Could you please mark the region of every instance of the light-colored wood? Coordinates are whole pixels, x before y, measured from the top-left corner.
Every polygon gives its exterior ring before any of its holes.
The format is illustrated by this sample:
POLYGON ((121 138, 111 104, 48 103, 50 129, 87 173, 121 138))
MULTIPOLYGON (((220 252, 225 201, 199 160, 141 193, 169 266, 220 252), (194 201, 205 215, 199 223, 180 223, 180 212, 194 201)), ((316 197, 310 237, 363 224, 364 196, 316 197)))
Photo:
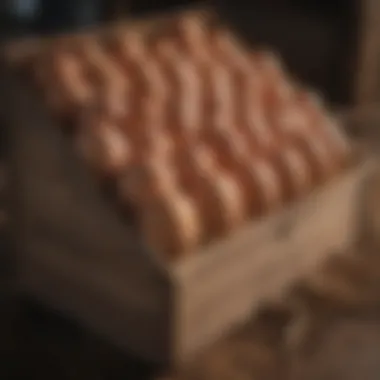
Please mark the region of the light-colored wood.
POLYGON ((182 262, 174 269, 176 283, 180 284, 176 290, 178 303, 177 307, 179 332, 178 352, 179 358, 186 358, 240 322, 244 322, 262 302, 282 294, 297 280, 314 270, 332 253, 348 247, 354 242, 357 218, 357 211, 354 206, 358 204, 357 196, 360 184, 372 166, 368 164, 341 177, 297 204, 290 205, 288 209, 267 219, 254 222, 227 240, 197 253, 193 260, 182 262))
POLYGON ((109 340, 139 355, 152 360, 177 364, 191 359, 204 348, 250 317, 263 301, 278 297, 298 280, 313 272, 329 255, 350 245, 355 237, 358 199, 363 181, 373 171, 373 163, 368 161, 357 166, 300 202, 266 219, 254 222, 235 234, 197 253, 193 258, 167 268, 169 286, 156 279, 131 279, 126 269, 124 276, 120 270, 120 256, 112 271, 110 258, 108 268, 95 256, 91 263, 91 252, 86 252, 86 256, 77 255, 67 248, 45 238, 38 241, 23 256, 20 273, 21 287, 45 303, 69 315, 98 332, 109 340))

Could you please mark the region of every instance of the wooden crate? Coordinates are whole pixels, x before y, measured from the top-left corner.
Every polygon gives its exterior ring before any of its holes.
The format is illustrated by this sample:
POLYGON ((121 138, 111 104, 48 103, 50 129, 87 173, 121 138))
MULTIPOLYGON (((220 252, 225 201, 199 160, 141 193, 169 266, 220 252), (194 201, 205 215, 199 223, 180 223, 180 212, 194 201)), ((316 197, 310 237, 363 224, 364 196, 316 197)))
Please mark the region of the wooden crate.
MULTIPOLYGON (((359 199, 364 180, 370 176, 375 165, 370 158, 357 157, 355 163, 340 176, 302 200, 262 220, 254 221, 235 233, 197 252, 176 264, 167 264, 157 259, 135 235, 132 227, 122 220, 106 201, 59 128, 49 117, 33 91, 3 63, 0 68, 0 116, 8 129, 11 146, 10 161, 14 201, 12 224, 17 247, 16 264, 20 289, 53 308, 76 320, 116 344, 151 360, 174 364, 188 360, 203 348, 227 333, 230 329, 246 320, 264 301, 281 296, 294 282, 312 272, 331 254, 352 244, 355 238, 358 224, 359 199)), ((27 50, 19 48, 10 50, 14 60, 27 50)), ((26 45, 33 50, 36 45, 30 44, 26 45)))

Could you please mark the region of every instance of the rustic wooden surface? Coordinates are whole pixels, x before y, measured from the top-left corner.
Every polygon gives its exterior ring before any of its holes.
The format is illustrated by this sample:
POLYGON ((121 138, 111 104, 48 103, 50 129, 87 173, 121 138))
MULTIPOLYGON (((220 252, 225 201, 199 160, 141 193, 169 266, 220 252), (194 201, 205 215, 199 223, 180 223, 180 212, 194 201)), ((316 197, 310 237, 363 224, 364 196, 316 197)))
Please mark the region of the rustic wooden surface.
MULTIPOLYGON (((243 327, 229 338, 213 347, 193 364, 177 373, 162 379, 204 380, 243 380, 247 379, 277 380, 336 379, 349 380, 378 379, 380 358, 380 257, 376 250, 368 246, 353 253, 350 260, 334 259, 313 284, 299 286, 284 304, 264 307, 260 317, 243 327)), ((95 337, 58 316, 43 310, 32 304, 13 296, 11 290, 4 292, 6 286, 2 286, 1 324, 0 331, 1 340, 0 351, 6 365, 0 367, 0 378, 5 379, 16 378, 25 379, 44 375, 64 380, 109 379, 161 379, 147 363, 142 363, 123 354, 101 342, 95 337)))
MULTIPOLYGON (((112 379, 219 380, 324 380, 328 379, 345 380, 378 380, 380 372, 380 242, 364 237, 348 257, 344 258, 338 254, 315 277, 295 287, 279 305, 263 305, 260 315, 234 333, 227 339, 212 347, 188 367, 166 376, 152 366, 134 359, 107 345, 94 336, 57 315, 18 297, 12 285, 11 276, 0 276, 0 352, 1 356, 0 379, 28 379, 44 376, 63 380, 112 379)), ((358 136, 373 135, 372 126, 377 123, 378 117, 367 118, 363 125, 364 116, 359 114, 350 127, 358 136)), ((380 235, 380 220, 373 218, 375 237, 380 235)), ((376 205, 376 199, 370 200, 375 215, 380 215, 380 207, 376 205)), ((373 188, 373 195, 380 194, 380 188, 373 188)), ((371 144, 377 150, 379 146, 371 144)))

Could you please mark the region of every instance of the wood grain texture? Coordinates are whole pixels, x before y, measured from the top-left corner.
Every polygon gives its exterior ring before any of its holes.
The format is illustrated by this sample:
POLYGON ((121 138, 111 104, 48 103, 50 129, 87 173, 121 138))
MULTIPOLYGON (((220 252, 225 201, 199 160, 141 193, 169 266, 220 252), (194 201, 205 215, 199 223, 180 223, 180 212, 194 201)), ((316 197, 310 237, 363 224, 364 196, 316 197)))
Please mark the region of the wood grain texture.
MULTIPOLYGON (((280 237, 272 234, 277 232, 278 222, 287 221, 287 214, 276 215, 265 223, 256 223, 240 235, 219 244, 214 247, 206 264, 202 263, 206 257, 201 255, 201 266, 191 262, 188 269, 185 264, 177 271, 169 271, 171 283, 169 288, 162 287, 156 279, 144 271, 145 266, 142 260, 139 269, 140 282, 133 282, 134 276, 126 264, 120 271, 120 264, 106 267, 94 257, 91 261, 70 247, 45 234, 36 236, 28 244, 18 266, 21 289, 45 304, 67 314, 119 346, 132 350, 146 358, 175 363, 186 361, 203 348, 222 336, 238 323, 242 323, 264 302, 282 295, 299 279, 314 271, 329 255, 350 245, 355 237, 356 204, 362 176, 366 170, 353 172, 310 200, 306 200, 303 205, 298 205, 301 218, 280 237), (318 207, 305 214, 309 202, 318 207), (142 287, 144 278, 148 282, 142 287), (174 340, 166 345, 170 337, 174 340), (211 261, 213 265, 205 265, 211 261)), ((292 209, 288 212, 294 214, 296 210, 292 209)))
MULTIPOLYGON (((86 332, 60 318, 54 313, 48 313, 19 301, 11 287, 1 284, 2 303, 1 324, 2 337, 0 351, 7 359, 7 365, 0 368, 4 379, 19 376, 26 379, 32 371, 37 376, 47 376, 62 380, 111 379, 139 379, 214 380, 226 378, 237 380, 277 380, 281 379, 298 380, 314 379, 323 380, 327 378, 361 380, 378 380, 378 359, 380 308, 380 261, 378 240, 370 237, 380 237, 380 224, 375 223, 373 234, 367 235, 351 252, 336 256, 323 267, 310 281, 299 284, 289 292, 280 304, 262 305, 261 312, 227 338, 210 347, 197 361, 164 376, 155 375, 149 363, 142 363, 100 341, 90 332, 86 332)), ((380 210, 369 196, 366 205, 370 216, 380 214, 380 210)), ((368 129, 364 129, 363 139, 373 144, 374 139, 368 129)), ((372 120, 372 126, 377 127, 376 117, 366 115, 367 120, 372 120)), ((356 116, 356 123, 360 127, 360 117, 356 116)))
POLYGON ((342 260, 332 262, 319 273, 321 282, 326 280, 331 286, 323 291, 316 285, 304 284, 291 291, 283 304, 263 305, 261 313, 231 335, 206 351, 197 361, 170 374, 160 375, 158 369, 108 345, 88 331, 83 331, 76 325, 63 319, 59 316, 11 295, 8 299, 8 319, 1 313, 2 327, 7 329, 7 338, 1 341, 0 350, 7 359, 7 365, 1 367, 1 373, 6 379, 17 375, 27 379, 31 370, 35 375, 53 377, 59 380, 115 379, 204 380, 234 379, 241 380, 276 380, 280 379, 299 380, 322 380, 328 378, 358 380, 365 379, 374 380, 378 378, 378 361, 380 306, 379 292, 380 288, 380 258, 375 247, 365 248, 358 247, 349 254, 341 256, 342 260))

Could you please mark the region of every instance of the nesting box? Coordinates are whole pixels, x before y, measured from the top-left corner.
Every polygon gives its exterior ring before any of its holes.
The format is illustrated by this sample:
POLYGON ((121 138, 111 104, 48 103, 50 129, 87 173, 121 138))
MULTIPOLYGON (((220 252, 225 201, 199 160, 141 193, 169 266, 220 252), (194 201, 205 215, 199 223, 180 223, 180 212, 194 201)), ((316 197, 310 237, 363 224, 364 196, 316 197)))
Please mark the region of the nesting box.
MULTIPOLYGON (((228 332, 232 327, 245 321, 263 302, 280 296, 297 280, 306 276, 323 262, 327 256, 352 244, 355 238, 358 220, 357 212, 363 181, 370 176, 374 165, 372 161, 358 154, 349 167, 337 177, 305 198, 261 219, 253 221, 226 237, 174 263, 161 261, 135 233, 134 227, 118 214, 103 197, 94 179, 74 152, 73 147, 53 120, 30 86, 4 64, 0 70, 1 117, 8 128, 12 148, 10 163, 13 175, 14 217, 13 227, 17 241, 16 260, 20 289, 45 304, 80 322, 112 342, 147 359, 169 363, 176 363, 188 360, 203 348, 228 332)), ((22 53, 36 48, 36 44, 31 42, 12 49, 13 58, 22 46, 22 53)))

